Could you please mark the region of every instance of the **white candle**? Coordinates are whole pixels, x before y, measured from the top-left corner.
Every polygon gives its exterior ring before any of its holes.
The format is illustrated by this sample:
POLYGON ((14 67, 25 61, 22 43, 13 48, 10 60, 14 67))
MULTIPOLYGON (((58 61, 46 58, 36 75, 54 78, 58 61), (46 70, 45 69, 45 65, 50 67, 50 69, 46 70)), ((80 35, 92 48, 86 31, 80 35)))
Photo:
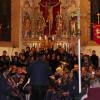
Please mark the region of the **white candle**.
POLYGON ((40 35, 39 40, 42 40, 42 37, 40 35))
POLYGON ((44 36, 45 40, 47 40, 47 36, 46 35, 44 36))
POLYGON ((35 47, 37 48, 37 43, 35 43, 35 47))
POLYGON ((52 36, 52 40, 54 40, 54 36, 52 36))

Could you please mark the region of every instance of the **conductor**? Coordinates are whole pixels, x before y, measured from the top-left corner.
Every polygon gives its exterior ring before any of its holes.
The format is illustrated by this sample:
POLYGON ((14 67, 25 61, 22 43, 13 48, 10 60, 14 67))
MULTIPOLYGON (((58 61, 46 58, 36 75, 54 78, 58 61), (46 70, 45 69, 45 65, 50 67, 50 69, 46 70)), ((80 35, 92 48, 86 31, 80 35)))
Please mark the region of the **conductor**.
POLYGON ((44 62, 43 56, 44 56, 43 52, 39 52, 37 55, 37 60, 32 63, 28 68, 28 74, 27 74, 25 79, 23 83, 25 84, 25 81, 28 80, 29 76, 30 77, 30 81, 32 88, 32 100, 44 100, 45 95, 47 90, 48 82, 48 76, 49 70, 48 69, 49 65, 45 60, 44 62))

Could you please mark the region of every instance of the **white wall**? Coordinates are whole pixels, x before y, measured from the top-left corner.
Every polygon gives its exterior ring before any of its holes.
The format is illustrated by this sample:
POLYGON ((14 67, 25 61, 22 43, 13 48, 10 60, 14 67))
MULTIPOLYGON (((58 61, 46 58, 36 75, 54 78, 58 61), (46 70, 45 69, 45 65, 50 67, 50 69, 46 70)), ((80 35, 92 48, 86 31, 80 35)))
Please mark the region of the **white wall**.
POLYGON ((14 52, 17 52, 15 51, 20 52, 22 50, 19 48, 5 47, 0 47, 0 56, 1 56, 3 51, 6 50, 7 51, 7 55, 11 56, 12 54, 13 56, 14 52))

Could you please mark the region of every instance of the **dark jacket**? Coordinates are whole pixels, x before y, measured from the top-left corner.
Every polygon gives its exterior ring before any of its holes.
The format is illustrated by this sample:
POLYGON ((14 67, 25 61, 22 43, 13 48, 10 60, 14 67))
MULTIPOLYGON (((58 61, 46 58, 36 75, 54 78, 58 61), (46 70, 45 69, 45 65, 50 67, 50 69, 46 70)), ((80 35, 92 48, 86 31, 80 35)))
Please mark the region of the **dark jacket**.
POLYGON ((94 55, 93 54, 90 58, 91 62, 95 67, 96 68, 97 68, 99 64, 99 60, 98 56, 94 55))
POLYGON ((9 100, 7 99, 8 97, 8 96, 12 95, 9 93, 11 93, 11 89, 7 83, 7 82, 3 75, 1 75, 0 78, 0 100, 9 100))
POLYGON ((48 63, 40 59, 36 61, 31 64, 28 69, 28 73, 30 74, 30 80, 32 85, 35 85, 44 86, 48 85, 48 79, 49 67, 48 63))

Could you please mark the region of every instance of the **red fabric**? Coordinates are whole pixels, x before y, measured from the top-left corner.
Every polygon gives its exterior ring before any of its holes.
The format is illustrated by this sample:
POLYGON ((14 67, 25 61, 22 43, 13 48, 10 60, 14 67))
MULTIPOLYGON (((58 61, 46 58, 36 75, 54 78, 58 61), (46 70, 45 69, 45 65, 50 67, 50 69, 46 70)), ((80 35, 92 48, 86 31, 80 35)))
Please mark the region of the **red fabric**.
POLYGON ((88 98, 84 99, 87 100, 100 100, 100 88, 90 88, 88 91, 88 98))
POLYGON ((55 33, 56 29, 56 19, 55 21, 57 13, 60 12, 60 5, 59 5, 53 8, 53 26, 51 32, 51 34, 56 34, 56 31, 55 33))
POLYGON ((45 20, 46 26, 46 28, 44 30, 44 34, 47 35, 48 35, 49 31, 49 23, 47 22, 48 14, 49 16, 48 7, 46 3, 44 4, 44 1, 43 3, 41 2, 44 6, 45 5, 45 7, 44 7, 40 5, 40 11, 44 12, 43 13, 43 16, 45 20))
POLYGON ((94 24, 93 29, 93 39, 96 43, 100 44, 100 24, 94 24))
POLYGON ((55 30, 56 30, 56 22, 55 22, 55 19, 57 14, 57 12, 60 12, 60 4, 56 6, 53 5, 56 5, 57 3, 59 3, 59 0, 41 0, 41 2, 40 3, 42 3, 40 4, 40 11, 42 11, 43 12, 43 15, 45 19, 45 22, 46 22, 46 28, 44 29, 44 34, 47 35, 49 34, 49 22, 47 22, 47 19, 49 15, 48 8, 49 5, 53 7, 53 12, 52 12, 52 15, 53 15, 53 24, 52 24, 52 28, 50 34, 55 34, 55 30), (41 5, 41 4, 43 4, 41 5), (42 5, 43 5, 43 6, 42 5), (53 6, 54 6, 54 7, 53 6))
POLYGON ((54 4, 60 1, 58 0, 41 0, 41 3, 45 4, 46 2, 52 5, 56 5, 54 4))

